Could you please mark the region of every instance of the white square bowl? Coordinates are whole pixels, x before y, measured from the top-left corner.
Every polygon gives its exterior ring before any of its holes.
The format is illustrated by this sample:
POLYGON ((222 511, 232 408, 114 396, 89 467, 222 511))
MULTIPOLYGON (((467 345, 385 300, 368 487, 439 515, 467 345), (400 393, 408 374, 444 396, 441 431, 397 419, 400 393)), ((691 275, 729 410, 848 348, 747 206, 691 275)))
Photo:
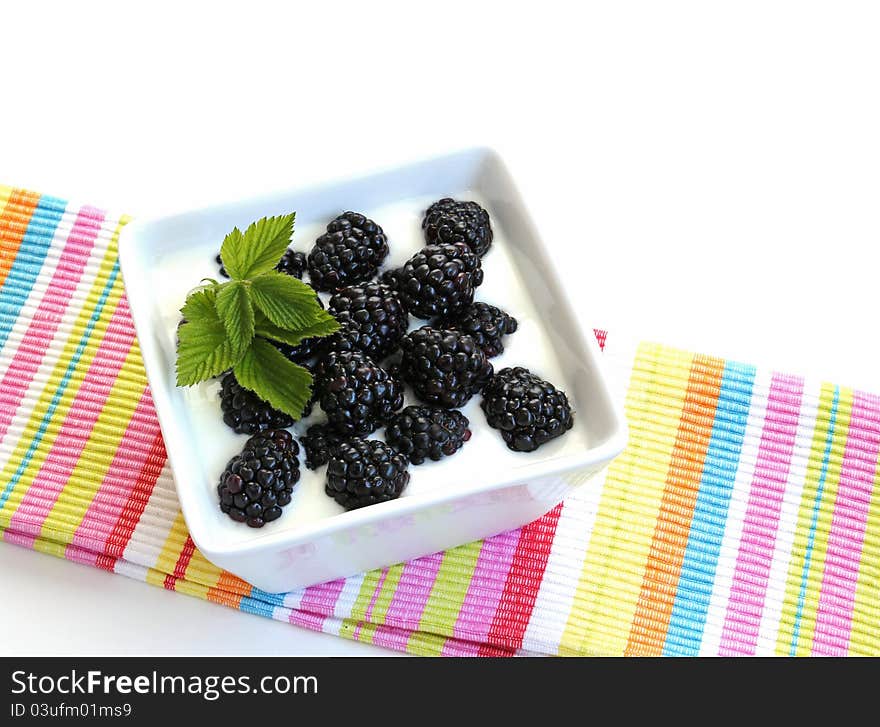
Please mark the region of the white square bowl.
MULTIPOLYGON (((136 220, 124 229, 118 246, 126 290, 183 514, 193 540, 206 558, 267 592, 282 592, 407 560, 518 527, 539 517, 608 464, 625 446, 626 430, 621 408, 612 395, 594 335, 584 329, 571 308, 546 250, 501 159, 489 149, 474 149, 338 182, 281 192, 158 218, 136 220), (487 281, 477 291, 477 298, 504 307, 521 321, 519 331, 505 340, 505 353, 493 360, 496 368, 523 364, 567 392, 576 415, 574 429, 531 454, 510 452, 485 421, 476 396, 465 408, 475 435, 458 454, 443 461, 411 467, 412 481, 399 499, 346 513, 323 493, 324 468, 316 473, 306 470, 283 517, 257 531, 233 522, 219 510, 215 486, 226 461, 240 450, 246 438, 233 433, 221 422, 216 382, 182 390, 175 385, 176 328, 185 294, 204 277, 216 277, 214 257, 226 232, 264 216, 297 211, 294 247, 307 252, 326 222, 347 208, 363 212, 384 226, 392 252, 391 264, 398 265, 424 244, 419 227, 421 213, 430 202, 445 196, 478 200, 490 213, 496 240, 483 261, 487 281)), ((300 434, 321 412, 295 426, 300 434)))

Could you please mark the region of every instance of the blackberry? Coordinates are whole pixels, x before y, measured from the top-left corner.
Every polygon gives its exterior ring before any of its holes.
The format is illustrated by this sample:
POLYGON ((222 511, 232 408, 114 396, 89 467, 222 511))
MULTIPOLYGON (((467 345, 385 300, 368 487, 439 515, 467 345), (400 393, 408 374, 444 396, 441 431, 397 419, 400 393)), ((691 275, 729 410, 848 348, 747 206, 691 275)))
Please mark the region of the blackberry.
POLYGON ((237 433, 253 435, 261 431, 272 429, 282 429, 293 425, 294 419, 284 412, 275 409, 268 403, 259 398, 254 392, 241 386, 232 372, 228 372, 222 376, 220 396, 224 422, 237 433))
POLYGON ((464 243, 428 245, 413 256, 396 274, 401 301, 411 314, 419 318, 428 319, 439 316, 451 316, 470 305, 473 301, 475 288, 482 284, 484 276, 479 257, 464 243))
POLYGON ((314 424, 308 429, 306 434, 299 438, 304 450, 306 467, 313 470, 317 469, 329 461, 331 449, 342 442, 347 441, 347 437, 335 433, 328 424, 314 424))
POLYGON ((379 281, 395 292, 399 290, 399 274, 401 270, 400 268, 389 268, 382 272, 379 277, 379 281))
POLYGON ((410 478, 407 457, 393 450, 390 446, 378 440, 352 439, 335 447, 328 463, 325 492, 347 510, 363 507, 395 499, 400 495, 410 478))
POLYGON ((440 318, 434 321, 434 326, 441 328, 458 330, 471 336, 489 358, 496 356, 503 352, 504 348, 502 340, 503 336, 514 333, 518 327, 517 320, 499 308, 482 302, 475 302, 452 317, 440 318))
MULTIPOLYGON (((306 257, 304 253, 288 248, 277 265, 275 266, 275 270, 292 276, 301 279, 306 266, 306 257)), ((220 275, 227 278, 230 277, 223 264, 219 252, 215 259, 216 263, 220 266, 219 271, 220 275)))
POLYGON ((485 209, 474 201, 456 201, 450 198, 444 198, 431 205, 426 212, 422 224, 428 244, 464 242, 481 258, 491 246, 493 235, 489 216, 485 209))
MULTIPOLYGON (((291 361, 302 365, 309 359, 319 353, 322 349, 325 339, 321 338, 307 338, 294 346, 282 342, 272 341, 273 345, 286 357, 291 361)), ((319 306, 324 309, 324 303, 316 292, 315 297, 319 306)))
POLYGON ((237 522, 245 522, 248 526, 257 528, 280 517, 284 506, 290 503, 293 489, 300 477, 299 463, 297 457, 300 449, 288 431, 271 429, 255 435, 247 441, 241 453, 230 460, 220 477, 218 491, 221 511, 237 522))
POLYGON ((319 405, 327 415, 330 428, 338 434, 353 436, 366 436, 390 418, 392 414, 403 406, 403 387, 399 380, 377 365, 360 351, 332 349, 319 363, 316 376, 319 405))
POLYGON ((401 337, 406 333, 409 321, 408 316, 398 296, 386 285, 373 283, 359 286, 352 286, 344 288, 332 296, 329 305, 330 312, 340 323, 344 331, 341 335, 353 333, 358 334, 357 346, 369 356, 379 359, 383 358, 396 348, 401 337))
POLYGON ((457 408, 465 405, 476 392, 480 390, 492 374, 494 368, 472 337, 458 331, 435 329, 428 325, 407 334, 401 341, 402 357, 400 366, 402 378, 412 386, 417 396, 424 402, 448 408, 457 408))
POLYGON ((442 457, 455 454, 471 436, 468 419, 459 411, 426 406, 408 406, 392 418, 385 431, 385 440, 392 448, 408 457, 412 464, 420 466, 427 458, 438 462, 442 457))
POLYGON ((346 212, 327 224, 327 231, 318 238, 307 259, 312 285, 318 290, 328 291, 367 280, 373 277, 388 253, 387 240, 381 227, 360 213, 346 212))
POLYGON ((569 402, 564 392, 522 367, 503 369, 493 376, 484 389, 481 405, 489 425, 499 430, 509 449, 516 451, 528 452, 533 451, 550 440, 563 434, 573 427, 573 416, 569 402))

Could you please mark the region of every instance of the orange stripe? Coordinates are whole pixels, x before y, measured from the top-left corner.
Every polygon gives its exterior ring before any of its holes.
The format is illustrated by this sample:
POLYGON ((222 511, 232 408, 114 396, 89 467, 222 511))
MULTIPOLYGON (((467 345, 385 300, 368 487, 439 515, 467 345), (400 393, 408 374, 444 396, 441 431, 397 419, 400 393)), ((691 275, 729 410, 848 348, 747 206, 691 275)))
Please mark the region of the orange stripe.
POLYGON ((683 409, 664 489, 664 493, 625 653, 629 655, 661 656, 670 619, 705 460, 711 436, 724 367, 723 360, 696 355, 689 377, 683 409))
POLYGON ((5 208, 0 216, 0 286, 2 286, 7 278, 22 242, 30 220, 39 201, 41 195, 34 193, 15 189, 10 196, 5 208))
POLYGON ((239 608, 240 604, 242 598, 251 593, 251 586, 241 579, 228 572, 224 571, 219 578, 215 587, 209 589, 207 595, 207 600, 237 608, 239 608))

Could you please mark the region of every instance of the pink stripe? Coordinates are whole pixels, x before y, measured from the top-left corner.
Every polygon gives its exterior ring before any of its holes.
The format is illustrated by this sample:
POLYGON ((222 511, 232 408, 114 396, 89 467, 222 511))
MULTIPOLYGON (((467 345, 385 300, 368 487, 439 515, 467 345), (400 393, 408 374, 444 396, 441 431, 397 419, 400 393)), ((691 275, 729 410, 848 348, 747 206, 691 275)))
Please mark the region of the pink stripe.
POLYGON ((455 639, 447 639, 440 654, 445 657, 476 657, 480 655, 480 644, 472 642, 455 639))
POLYGON ((78 212, 71 230, 59 255, 60 260, 22 339, 0 383, 0 440, 6 435, 9 426, 55 334, 85 269, 104 219, 103 212, 83 206, 78 212))
POLYGON ((745 520, 718 653, 723 656, 754 654, 768 583, 783 498, 794 448, 803 390, 803 379, 773 374, 755 469, 751 485, 745 520))
POLYGON ((322 631, 327 617, 316 614, 297 610, 292 610, 289 617, 289 622, 295 625, 311 629, 317 631, 322 631))
POLYGON ((833 514, 817 613, 812 654, 832 656, 847 656, 859 568, 866 529, 870 500, 880 449, 880 398, 857 391, 854 395, 849 431, 842 462, 836 502, 833 514))
POLYGON ((337 580, 306 588, 303 592, 298 609, 302 611, 325 616, 333 614, 339 597, 345 586, 345 579, 337 579, 337 580))
POLYGON ((385 621, 387 625, 402 628, 417 628, 427 602, 432 590, 443 559, 443 553, 437 553, 408 562, 404 567, 396 589, 386 614, 385 621))
POLYGON ((43 523, 66 485, 100 415, 107 398, 134 340, 134 333, 130 320, 127 301, 123 295, 109 322, 107 330, 46 459, 10 521, 10 527, 35 539, 40 533, 43 523))
POLYGON ((100 555, 105 553, 108 540, 138 481, 139 475, 152 449, 159 428, 149 388, 145 388, 104 479, 75 533, 70 548, 79 547, 94 551, 93 566, 100 555))
POLYGON ((400 651, 406 651, 407 647, 412 631, 407 629, 401 629, 383 625, 378 625, 371 642, 375 645, 400 651))
POLYGON ((484 541, 475 569, 453 631, 454 638, 482 642, 486 640, 496 611, 504 590, 508 575, 521 534, 521 530, 514 530, 495 536, 484 541))

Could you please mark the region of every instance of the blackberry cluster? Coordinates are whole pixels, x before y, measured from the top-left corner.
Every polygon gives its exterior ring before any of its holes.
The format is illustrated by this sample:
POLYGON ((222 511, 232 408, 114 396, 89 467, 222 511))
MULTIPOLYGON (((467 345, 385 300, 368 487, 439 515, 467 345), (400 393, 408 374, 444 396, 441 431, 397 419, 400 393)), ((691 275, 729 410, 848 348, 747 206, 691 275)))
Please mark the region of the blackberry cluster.
POLYGON ((337 335, 344 336, 354 336, 356 346, 369 356, 379 359, 383 358, 393 351, 408 328, 408 316, 397 294, 386 285, 373 283, 364 285, 345 287, 330 298, 329 311, 339 322, 343 330, 337 335))
POLYGON ((265 430, 274 429, 283 429, 293 425, 294 419, 287 414, 274 408, 267 402, 259 398, 254 392, 241 386, 232 372, 228 372, 222 376, 220 396, 224 422, 237 433, 252 435, 265 430))
POLYGON ((464 242, 481 258, 491 246, 493 235, 489 216, 485 209, 474 201, 456 201, 450 198, 444 198, 431 205, 426 212, 422 224, 428 244, 464 242))
POLYGON ((349 438, 335 433, 328 424, 314 424, 308 429, 306 434, 299 438, 305 453, 305 464, 307 468, 314 470, 329 462, 331 449, 349 438))
POLYGON ((334 447, 328 465, 325 492, 347 510, 359 508, 395 499, 399 496, 410 479, 407 457, 393 450, 390 446, 378 440, 353 439, 334 447))
POLYGON ((284 506, 290 503, 293 489, 300 477, 298 458, 299 448, 288 431, 270 429, 251 437, 246 443, 241 453, 230 460, 220 477, 217 489, 220 501, 220 509, 236 522, 244 522, 251 527, 258 528, 280 517, 284 506))
POLYGON ((400 343, 403 354, 400 366, 402 378, 412 386, 417 396, 424 402, 447 408, 457 408, 465 405, 476 392, 480 390, 492 374, 494 368, 472 337, 458 331, 435 329, 429 326, 425 326, 406 335, 400 343))
POLYGON ((417 253, 395 274, 401 300, 409 312, 418 318, 429 319, 440 316, 451 316, 473 303, 475 288, 482 284, 484 275, 479 258, 466 243, 442 244, 425 246, 417 253))
POLYGON ((484 389, 481 405, 489 425, 499 430, 509 449, 516 451, 531 452, 552 439, 560 436, 573 427, 573 415, 566 394, 523 367, 504 368, 493 376, 484 389))
POLYGON ((385 441, 395 450, 407 456, 412 464, 420 466, 427 458, 438 462, 442 457, 454 455, 470 438, 469 420, 459 411, 426 406, 408 406, 392 418, 385 430, 385 441))
MULTIPOLYGON (((301 279, 306 266, 306 257, 304 253, 288 248, 277 265, 275 266, 275 270, 292 276, 301 279)), ((219 274, 224 277, 230 277, 223 264, 219 252, 214 259, 219 266, 219 274)))
POLYGON ((317 290, 328 291, 367 280, 373 277, 388 253, 387 240, 381 227, 360 213, 346 212, 327 224, 327 231, 318 238, 307 259, 311 283, 317 290))
POLYGON ((403 406, 403 387, 399 380, 377 365, 366 355, 358 351, 332 349, 320 362, 317 369, 317 389, 319 405, 327 415, 330 427, 338 434, 353 436, 367 436, 403 406))
POLYGON ((482 302, 476 302, 451 317, 440 318, 434 321, 435 327, 458 330, 471 336, 489 358, 496 356, 504 351, 503 336, 514 333, 518 327, 517 320, 499 308, 482 302))

